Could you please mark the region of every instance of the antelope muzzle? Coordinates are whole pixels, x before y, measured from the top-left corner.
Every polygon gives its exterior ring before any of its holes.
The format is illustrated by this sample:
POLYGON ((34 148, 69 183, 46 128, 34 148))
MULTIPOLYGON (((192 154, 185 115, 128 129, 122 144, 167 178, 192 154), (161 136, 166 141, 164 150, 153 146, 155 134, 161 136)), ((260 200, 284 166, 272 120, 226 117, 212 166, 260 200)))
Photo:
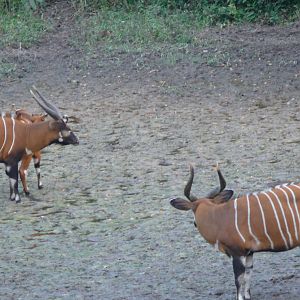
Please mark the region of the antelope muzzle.
POLYGON ((58 140, 56 141, 60 144, 65 145, 77 145, 79 144, 79 140, 75 134, 71 131, 63 130, 60 134, 60 136, 58 140))

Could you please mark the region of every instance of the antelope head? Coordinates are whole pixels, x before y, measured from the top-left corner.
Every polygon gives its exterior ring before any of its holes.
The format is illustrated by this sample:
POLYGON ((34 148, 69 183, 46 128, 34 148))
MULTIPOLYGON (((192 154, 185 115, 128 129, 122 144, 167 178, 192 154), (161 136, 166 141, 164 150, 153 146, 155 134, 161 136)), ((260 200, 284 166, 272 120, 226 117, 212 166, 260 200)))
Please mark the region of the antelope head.
POLYGON ((56 106, 44 98, 34 85, 30 90, 31 94, 38 104, 43 108, 46 113, 55 120, 49 121, 49 129, 58 132, 58 136, 54 143, 58 143, 64 145, 72 144, 75 145, 79 144, 79 141, 75 134, 73 133, 67 124, 68 119, 66 115, 62 115, 56 106))
POLYGON ((222 174, 217 163, 216 170, 218 174, 219 182, 220 186, 212 190, 206 197, 201 198, 194 196, 196 195, 191 194, 191 190, 193 182, 194 176, 194 169, 192 165, 190 165, 190 176, 186 185, 184 189, 184 194, 189 201, 181 198, 176 198, 171 200, 170 204, 174 207, 180 210, 188 210, 192 209, 195 211, 197 207, 203 200, 207 200, 217 205, 225 202, 229 200, 233 196, 233 191, 225 189, 226 185, 226 182, 222 174))

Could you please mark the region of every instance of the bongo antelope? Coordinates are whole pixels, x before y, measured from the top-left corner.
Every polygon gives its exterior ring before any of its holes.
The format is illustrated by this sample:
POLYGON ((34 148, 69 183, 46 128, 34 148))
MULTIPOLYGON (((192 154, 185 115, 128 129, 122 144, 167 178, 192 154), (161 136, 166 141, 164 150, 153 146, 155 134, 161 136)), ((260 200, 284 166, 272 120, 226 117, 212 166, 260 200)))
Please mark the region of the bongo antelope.
MULTIPOLYGON (((190 194, 194 176, 194 170, 192 166, 190 168, 190 176, 185 188, 184 194, 189 200, 178 198, 173 199, 170 204, 176 208, 182 210, 192 210, 195 218, 195 224, 198 230, 208 243, 212 244, 220 251, 232 258, 237 294, 236 299, 239 300, 251 299, 250 290, 250 279, 253 267, 253 253, 263 251, 269 251, 276 252, 289 250, 300 245, 300 184, 284 184, 263 192, 247 194, 231 200, 233 192, 229 190, 224 190, 226 184, 223 183, 217 193, 213 193, 204 198, 199 198, 190 194)), ((217 168, 219 175, 220 179, 220 170, 217 168)))
POLYGON ((6 167, 6 174, 8 175, 10 182, 10 200, 18 202, 21 200, 18 190, 18 163, 25 154, 32 154, 53 143, 58 143, 64 145, 79 143, 78 139, 66 124, 61 113, 59 112, 58 108, 46 100, 34 86, 30 91, 32 95, 37 102, 54 120, 37 123, 25 124, 8 114, 2 114, 0 122, 0 162, 4 163, 6 167))
MULTIPOLYGON (((21 163, 19 170, 19 173, 23 187, 23 190, 26 195, 29 195, 29 189, 28 189, 26 177, 27 177, 28 168, 33 157, 34 161, 34 165, 37 177, 38 183, 38 188, 42 190, 43 186, 41 181, 40 166, 41 157, 41 153, 42 152, 38 151, 31 154, 24 154, 22 158, 21 163)), ((31 114, 25 110, 23 109, 18 109, 15 113, 15 119, 20 121, 25 124, 29 124, 34 123, 43 122, 47 116, 47 114, 31 114)))

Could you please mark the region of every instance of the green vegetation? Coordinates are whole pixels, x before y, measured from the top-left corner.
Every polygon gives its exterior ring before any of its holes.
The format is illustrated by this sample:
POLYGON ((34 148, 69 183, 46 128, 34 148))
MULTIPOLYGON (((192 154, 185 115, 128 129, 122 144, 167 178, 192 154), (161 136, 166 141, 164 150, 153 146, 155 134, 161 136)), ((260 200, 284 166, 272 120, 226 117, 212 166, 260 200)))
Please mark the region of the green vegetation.
POLYGON ((37 41, 46 30, 48 26, 40 17, 32 15, 32 13, 28 12, 21 12, 16 14, 8 14, 0 13, 0 49, 7 46, 11 46, 15 48, 19 48, 20 46, 24 48, 29 47, 33 43, 37 41))
POLYGON ((34 14, 33 12, 38 10, 44 3, 44 0, 0 0, 0 49, 7 46, 20 47, 29 47, 33 43, 37 41, 46 30, 47 26, 45 22, 42 18, 38 13, 34 14))
MULTIPOLYGON (((70 0, 68 4, 78 11, 78 25, 85 45, 89 48, 102 41, 110 47, 116 48, 120 47, 127 48, 142 48, 159 44, 172 44, 177 45, 192 44, 197 41, 194 34, 205 26, 217 25, 224 26, 232 23, 251 22, 261 22, 272 24, 300 19, 300 0, 279 0, 275 1, 265 0, 70 0), (92 13, 89 17, 86 13, 92 13)), ((47 0, 0 0, 0 47, 22 43, 25 47, 36 41, 47 28, 43 20, 39 17, 47 0)))
POLYGON ((79 10, 91 10, 96 11, 104 8, 115 9, 121 9, 127 11, 140 11, 147 10, 148 7, 158 7, 162 10, 169 12, 174 10, 189 11, 201 19, 202 24, 208 25, 225 24, 239 22, 253 22, 262 21, 269 24, 273 24, 288 20, 293 20, 299 18, 300 4, 298 0, 279 0, 275 1, 265 0, 77 0, 73 0, 72 3, 79 10))
MULTIPOLYGON (((275 1, 265 0, 69 0, 68 4, 76 11, 76 22, 79 34, 69 38, 79 46, 91 51, 99 45, 103 46, 103 49, 129 51, 159 50, 159 55, 169 61, 176 61, 189 52, 191 46, 196 46, 202 43, 199 33, 204 26, 226 26, 233 23, 259 22, 267 24, 275 24, 293 21, 300 18, 300 0, 279 0, 275 1)), ((22 48, 29 47, 38 40, 50 28, 43 19, 43 11, 47 0, 0 0, 0 49, 5 47, 22 48)), ((207 54, 207 62, 214 66, 227 60, 227 54, 222 52, 207 54)), ((0 74, 7 74, 14 71, 15 66, 6 62, 0 61, 0 74)))
POLYGON ((179 47, 195 42, 195 33, 200 30, 203 25, 192 12, 175 10, 171 11, 164 10, 159 7, 155 7, 151 6, 138 11, 110 10, 112 9, 102 10, 88 18, 79 18, 78 26, 81 28, 82 35, 85 45, 89 48, 98 44, 98 42, 104 42, 108 47, 129 50, 138 50, 147 47, 154 48, 157 46, 162 47, 167 44, 170 45, 175 44, 179 47))
POLYGON ((5 13, 5 12, 8 13, 25 11, 36 10, 45 4, 45 0, 0 0, 0 12, 5 13))
MULTIPOLYGON (((41 0, 35 2, 31 1, 5 0, 0 0, 0 50, 8 47, 20 50, 17 50, 18 55, 22 49, 30 47, 33 43, 37 42, 47 30, 49 26, 38 13, 34 14, 33 10, 36 10, 39 6, 33 5, 41 0)), ((8 76, 12 74, 16 71, 18 62, 8 56, 10 55, 4 55, 0 57, 0 78, 4 76, 8 76)), ((6 49, 3 53, 13 53, 10 49, 6 49)))
POLYGON ((3 76, 5 76, 9 75, 15 71, 16 69, 16 64, 11 63, 7 62, 3 59, 1 60, 0 61, 0 79, 3 76))
POLYGON ((147 48, 161 48, 165 45, 179 47, 187 45, 196 45, 199 41, 196 33, 206 26, 225 26, 234 23, 259 22, 270 24, 282 23, 299 19, 300 15, 300 2, 296 0, 285 1, 253 0, 221 0, 217 1, 201 0, 143 0, 80 0, 72 2, 79 12, 93 12, 88 18, 85 14, 77 20, 81 35, 80 44, 84 43, 89 50, 100 43, 110 49, 124 49, 129 51, 147 48))

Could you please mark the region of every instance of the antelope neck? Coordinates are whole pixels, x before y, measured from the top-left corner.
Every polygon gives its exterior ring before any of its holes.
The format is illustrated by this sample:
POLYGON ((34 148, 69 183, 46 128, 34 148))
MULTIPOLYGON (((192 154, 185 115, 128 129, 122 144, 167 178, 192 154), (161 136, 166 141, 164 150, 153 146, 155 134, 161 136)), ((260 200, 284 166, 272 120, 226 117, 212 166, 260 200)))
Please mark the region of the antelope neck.
POLYGON ((212 203, 208 200, 204 200, 199 203, 197 208, 195 212, 195 216, 198 229, 201 234, 209 243, 214 244, 216 243, 217 239, 219 221, 218 218, 217 209, 218 205, 212 203))
POLYGON ((39 151, 48 145, 56 138, 55 133, 55 131, 52 132, 49 128, 49 122, 51 121, 46 121, 48 122, 34 123, 26 125, 27 127, 27 132, 26 145, 27 149, 33 152, 39 151))

